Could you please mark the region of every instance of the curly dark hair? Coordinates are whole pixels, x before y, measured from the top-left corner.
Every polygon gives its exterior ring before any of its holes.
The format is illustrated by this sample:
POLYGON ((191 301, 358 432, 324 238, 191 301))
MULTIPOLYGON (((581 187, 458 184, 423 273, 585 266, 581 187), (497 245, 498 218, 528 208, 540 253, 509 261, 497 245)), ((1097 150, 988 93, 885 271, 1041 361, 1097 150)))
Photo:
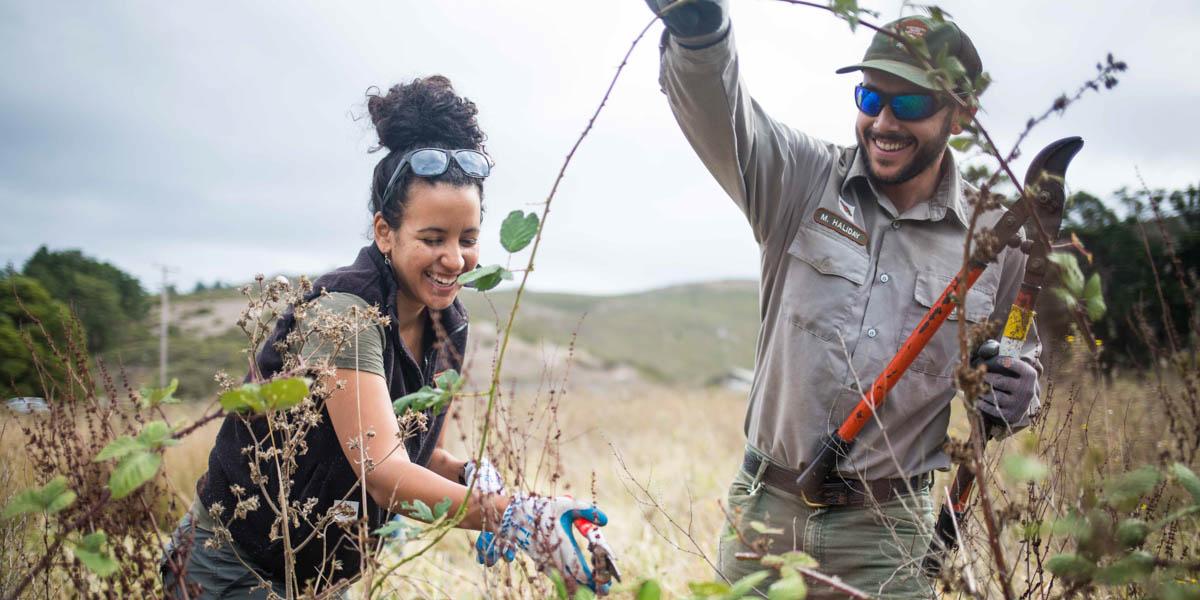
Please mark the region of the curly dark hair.
POLYGON ((408 188, 414 179, 424 179, 429 182, 442 182, 457 186, 475 185, 483 197, 482 180, 468 176, 453 160, 445 173, 432 177, 417 177, 407 170, 397 181, 388 199, 382 197, 388 181, 402 157, 410 150, 423 147, 484 150, 483 143, 486 138, 477 121, 477 107, 473 102, 458 95, 449 79, 441 75, 432 75, 392 86, 385 95, 380 95, 377 90, 367 92, 367 108, 378 135, 379 143, 372 151, 386 148, 389 152, 376 165, 372 179, 369 207, 371 213, 381 212, 388 225, 394 228, 399 226, 408 198, 408 188))

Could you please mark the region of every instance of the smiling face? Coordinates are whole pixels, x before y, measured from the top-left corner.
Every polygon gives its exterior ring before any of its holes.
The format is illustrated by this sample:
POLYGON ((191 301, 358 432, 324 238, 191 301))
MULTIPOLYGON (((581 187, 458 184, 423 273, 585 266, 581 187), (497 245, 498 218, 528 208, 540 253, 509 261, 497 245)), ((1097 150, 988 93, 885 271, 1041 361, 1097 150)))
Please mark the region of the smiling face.
POLYGON ((475 268, 478 261, 478 240, 481 216, 481 201, 478 187, 474 185, 459 186, 447 183, 430 183, 418 178, 407 189, 407 198, 399 227, 393 230, 377 212, 374 222, 375 239, 380 250, 389 258, 399 286, 398 308, 403 312, 418 312, 426 307, 438 310, 450 307, 461 286, 455 281, 459 275, 475 268))
MULTIPOLYGON (((865 149, 869 174, 875 182, 885 185, 898 185, 903 184, 928 171, 938 169, 950 135, 961 133, 962 110, 949 102, 928 118, 917 121, 902 121, 896 118, 888 105, 876 116, 872 117, 860 111, 856 123, 856 133, 861 148, 865 149)), ((927 93, 930 91, 897 76, 871 69, 863 69, 863 86, 888 94, 927 93)))

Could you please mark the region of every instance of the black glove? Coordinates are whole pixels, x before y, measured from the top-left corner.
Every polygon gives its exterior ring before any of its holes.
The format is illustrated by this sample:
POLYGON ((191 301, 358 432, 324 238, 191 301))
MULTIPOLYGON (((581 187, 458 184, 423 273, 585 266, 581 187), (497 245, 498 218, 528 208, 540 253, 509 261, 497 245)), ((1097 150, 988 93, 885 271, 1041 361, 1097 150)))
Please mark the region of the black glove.
MULTIPOLYGON (((672 35, 676 37, 680 44, 690 48, 700 48, 711 45, 724 38, 729 28, 728 0, 695 0, 672 9, 662 16, 662 20, 672 35)), ((650 9, 657 14, 664 8, 672 4, 675 0, 645 0, 650 9)))

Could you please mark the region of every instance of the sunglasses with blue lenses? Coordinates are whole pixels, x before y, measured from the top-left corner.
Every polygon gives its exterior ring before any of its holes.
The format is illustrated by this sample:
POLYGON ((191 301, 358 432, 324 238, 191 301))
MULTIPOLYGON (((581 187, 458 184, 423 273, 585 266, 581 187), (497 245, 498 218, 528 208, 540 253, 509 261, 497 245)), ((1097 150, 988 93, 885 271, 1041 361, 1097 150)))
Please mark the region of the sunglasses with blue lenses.
POLYGON ((436 177, 448 171, 452 159, 466 175, 479 179, 487 178, 493 163, 488 156, 480 151, 469 149, 450 150, 438 148, 419 148, 406 153, 397 165, 390 178, 381 197, 385 200, 389 198, 396 183, 407 167, 415 175, 423 177, 436 177))
POLYGON ((896 119, 903 121, 918 121, 928 118, 940 110, 942 103, 935 94, 921 93, 897 94, 889 94, 858 84, 855 89, 855 101, 858 108, 861 112, 871 117, 876 117, 882 112, 884 105, 889 106, 896 119))

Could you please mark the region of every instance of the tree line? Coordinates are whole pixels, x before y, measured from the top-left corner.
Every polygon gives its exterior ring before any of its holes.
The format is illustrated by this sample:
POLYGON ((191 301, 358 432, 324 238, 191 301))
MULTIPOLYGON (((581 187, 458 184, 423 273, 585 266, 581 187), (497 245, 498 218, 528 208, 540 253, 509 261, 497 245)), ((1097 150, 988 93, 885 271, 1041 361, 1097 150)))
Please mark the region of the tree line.
MULTIPOLYGON (((1102 359, 1108 366, 1143 367, 1149 345, 1170 350, 1172 340, 1184 340, 1200 328, 1190 321, 1197 312, 1188 310, 1200 290, 1200 190, 1194 185, 1184 189, 1147 191, 1118 190, 1107 203, 1086 192, 1077 192, 1068 200, 1063 237, 1077 240, 1085 269, 1100 274, 1108 307, 1106 315, 1090 327, 1103 346, 1102 359)), ((44 394, 42 381, 59 381, 53 372, 38 372, 52 367, 50 342, 63 343, 69 327, 78 327, 87 348, 77 349, 94 356, 117 352, 124 345, 146 337, 152 300, 136 278, 107 262, 87 256, 79 250, 52 250, 42 245, 18 271, 11 265, 0 273, 0 393, 15 396, 44 394)), ((1061 340, 1073 332, 1072 320, 1053 295, 1043 295, 1040 320, 1045 340, 1061 340)), ((208 287, 198 283, 192 293, 229 287, 218 282, 208 287)), ((195 378, 200 381, 210 378, 211 374, 195 378)))

